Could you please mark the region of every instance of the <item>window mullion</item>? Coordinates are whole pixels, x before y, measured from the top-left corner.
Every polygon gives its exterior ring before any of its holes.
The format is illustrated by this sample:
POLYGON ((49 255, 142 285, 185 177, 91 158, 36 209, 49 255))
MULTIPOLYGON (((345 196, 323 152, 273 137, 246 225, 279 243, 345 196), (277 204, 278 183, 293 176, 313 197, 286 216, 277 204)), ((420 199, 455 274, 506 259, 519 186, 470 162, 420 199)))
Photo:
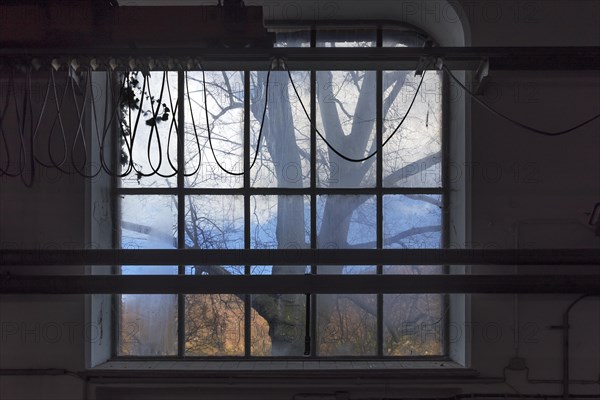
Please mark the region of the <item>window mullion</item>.
MULTIPOLYGON (((111 175, 111 196, 112 224, 118 229, 113 229, 112 244, 112 249, 121 249, 122 234, 121 231, 121 202, 118 194, 118 190, 121 186, 118 174, 111 175)), ((113 330, 111 349, 112 356, 117 356, 119 352, 120 340, 120 326, 121 312, 120 305, 122 301, 122 294, 112 294, 112 300, 113 308, 111 314, 111 319, 113 330)), ((111 156, 110 163, 112 170, 121 173, 119 160, 120 152, 119 140, 113 139, 110 143, 110 147, 112 151, 111 156)), ((117 84, 110 80, 111 75, 106 72, 108 83, 106 95, 108 100, 109 92, 112 97, 112 90, 116 90, 113 86, 117 84)), ((121 265, 113 265, 112 270, 112 274, 122 274, 121 265)), ((110 132, 110 137, 117 138, 118 134, 113 127, 110 132)), ((109 112, 108 104, 107 102, 105 112, 109 112)), ((118 104, 113 106, 118 108, 118 104)))
MULTIPOLYGON (((178 167, 177 176, 177 235, 177 245, 178 249, 185 249, 185 201, 184 188, 185 184, 184 177, 184 147, 185 139, 184 141, 185 106, 185 93, 184 89, 185 85, 184 71, 178 71, 178 89, 177 102, 178 106, 177 153, 177 163, 178 167)), ((182 358, 185 354, 185 344, 186 340, 185 333, 185 294, 179 293, 178 298, 178 356, 182 358)), ((178 265, 178 274, 182 275, 185 274, 185 265, 178 265)))
MULTIPOLYGON (((317 162, 316 117, 317 113, 316 106, 316 71, 311 69, 310 74, 310 168, 310 218, 311 248, 316 250, 318 237, 317 226, 317 162)), ((317 338, 317 296, 311 293, 310 315, 311 357, 317 356, 317 338)), ((310 48, 316 47, 316 33, 315 29, 311 29, 310 34, 310 48)), ((311 265, 311 274, 317 274, 318 270, 317 265, 311 265)))
MULTIPOLYGON (((383 193, 382 189, 383 183, 383 149, 382 145, 383 141, 383 72, 377 69, 376 74, 376 147, 378 150, 376 157, 376 196, 377 230, 376 235, 377 245, 377 249, 383 249, 383 193)), ((383 294, 377 292, 377 352, 378 356, 383 356, 383 294)), ((378 28, 377 35, 377 47, 382 47, 382 30, 378 28)), ((376 265, 377 274, 383 274, 383 265, 376 265)))
MULTIPOLYGON (((251 246, 250 217, 251 208, 250 201, 250 123, 250 71, 244 71, 244 120, 243 124, 244 132, 243 169, 245 172, 243 176, 244 200, 244 248, 248 250, 251 246)), ((244 346, 245 356, 248 357, 251 355, 251 295, 245 293, 244 298, 244 346)), ((245 275, 251 274, 251 265, 245 265, 244 270, 245 275)), ((259 151, 258 147, 255 151, 259 151)))
MULTIPOLYGON (((450 234, 449 230, 450 222, 449 218, 450 216, 449 175, 450 171, 449 167, 450 153, 449 141, 450 123, 449 113, 450 109, 450 102, 446 100, 449 98, 450 82, 443 73, 441 78, 442 108, 442 155, 441 166, 442 170, 441 177, 441 185, 443 190, 442 197, 442 211, 441 215, 442 229, 442 248, 446 249, 451 247, 450 234)), ((442 332, 450 332, 450 319, 445 310, 449 310, 450 302, 450 297, 447 293, 443 298, 442 314, 443 324, 442 332)), ((443 342, 443 354, 448 356, 450 347, 449 334, 444 334, 442 338, 443 342)), ((444 274, 450 274, 450 267, 444 264, 443 269, 444 274)))
MULTIPOLYGON (((317 174, 316 159, 317 155, 316 136, 316 70, 310 71, 310 114, 311 118, 310 133, 310 168, 311 178, 310 185, 311 189, 310 212, 311 236, 311 248, 315 249, 318 248, 317 241, 318 241, 317 222, 317 193, 316 189, 317 183, 317 174)), ((318 332, 317 325, 317 296, 311 293, 310 318, 311 329, 310 333, 311 339, 311 357, 317 356, 318 351, 317 346, 318 340, 317 336, 318 332)), ((317 265, 311 265, 311 274, 318 274, 318 269, 317 265)), ((312 35, 312 41, 314 41, 315 34, 313 30, 312 35)))

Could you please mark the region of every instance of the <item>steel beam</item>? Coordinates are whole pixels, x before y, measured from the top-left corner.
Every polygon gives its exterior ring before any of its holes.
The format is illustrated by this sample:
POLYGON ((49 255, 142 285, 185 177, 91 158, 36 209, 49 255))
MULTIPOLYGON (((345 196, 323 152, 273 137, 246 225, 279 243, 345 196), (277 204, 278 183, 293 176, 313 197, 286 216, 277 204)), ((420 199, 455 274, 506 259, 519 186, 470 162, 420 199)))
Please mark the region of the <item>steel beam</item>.
POLYGON ((517 276, 505 275, 286 275, 249 276, 231 275, 227 276, 193 275, 91 275, 43 276, 5 275, 0 278, 0 293, 5 294, 202 294, 232 293, 237 294, 297 294, 306 293, 319 294, 432 293, 581 293, 596 294, 600 293, 600 274, 594 275, 521 275, 517 276))
POLYGON ((436 68, 435 62, 439 57, 450 70, 477 70, 484 59, 489 61, 489 70, 600 70, 600 47, 443 47, 421 48, 252 48, 234 49, 191 47, 113 47, 29 48, 1 48, 0 54, 5 64, 27 65, 35 58, 39 64, 49 69, 53 59, 57 59, 65 69, 73 58, 86 69, 93 58, 99 69, 111 68, 110 63, 118 69, 125 69, 135 64, 144 69, 148 68, 149 58, 153 60, 154 70, 176 69, 195 70, 267 70, 273 59, 283 59, 290 70, 415 70, 423 60, 431 60, 421 67, 430 70, 436 68))
POLYGON ((196 249, 162 250, 30 250, 0 250, 0 266, 55 266, 78 265, 475 265, 554 265, 591 265, 600 266, 600 249, 367 249, 292 249, 262 250, 206 250, 196 249))

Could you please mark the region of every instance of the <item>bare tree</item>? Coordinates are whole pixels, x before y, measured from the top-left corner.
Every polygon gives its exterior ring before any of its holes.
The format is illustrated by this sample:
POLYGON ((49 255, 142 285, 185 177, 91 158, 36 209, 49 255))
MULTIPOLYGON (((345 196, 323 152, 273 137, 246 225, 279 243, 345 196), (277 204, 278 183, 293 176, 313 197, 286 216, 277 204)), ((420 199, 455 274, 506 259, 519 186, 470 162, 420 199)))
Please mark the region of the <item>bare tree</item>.
MULTIPOLYGON (((309 173, 315 174, 319 187, 354 188, 375 187, 375 157, 385 157, 383 186, 401 186, 422 178, 423 171, 438 167, 441 160, 434 137, 417 140, 421 129, 440 125, 439 112, 431 103, 440 99, 425 95, 421 100, 421 106, 390 142, 385 152, 361 162, 351 162, 343 159, 321 139, 317 139, 317 171, 310 171, 309 121, 303 114, 302 105, 308 108, 308 98, 298 99, 287 72, 271 71, 267 88, 267 71, 251 74, 251 102, 253 149, 259 152, 251 175, 253 184, 284 188, 305 188, 309 173), (265 106, 265 95, 268 89, 269 95, 264 122, 262 147, 258 148, 256 141, 265 106), (274 182, 260 182, 265 176, 274 182)), ((317 71, 317 128, 334 149, 349 158, 360 159, 376 150, 376 73, 372 71, 317 71)), ((236 171, 243 169, 243 140, 240 117, 244 106, 241 73, 208 73, 205 83, 199 74, 188 76, 189 82, 197 83, 189 93, 192 109, 203 110, 194 117, 196 126, 186 125, 186 142, 194 147, 194 136, 199 130, 202 138, 195 153, 185 158, 186 169, 193 169, 194 163, 212 161, 206 136, 207 128, 200 120, 204 111, 208 113, 215 154, 221 163, 236 171), (205 86, 210 107, 197 95, 205 86), (239 132, 232 136, 225 132, 239 132)), ((377 311, 376 297, 369 295, 328 295, 318 297, 319 350, 321 354, 372 354, 376 345, 375 331, 377 311)), ((236 325, 239 332, 243 332, 243 296, 228 295, 186 296, 186 346, 191 352, 201 354, 243 354, 243 341, 227 326, 236 325)), ((252 297, 253 348, 255 355, 266 352, 266 332, 270 345, 270 355, 302 355, 304 348, 304 295, 275 295, 259 294, 252 297)), ((374 195, 328 195, 319 198, 317 244, 318 248, 375 248, 375 235, 356 235, 358 231, 375 232, 374 195)), ((209 200, 191 199, 186 206, 186 243, 190 248, 227 248, 243 242, 237 222, 239 211, 234 210, 236 203, 210 205, 209 200)), ((408 342, 400 326, 406 323, 433 323, 441 314, 441 300, 423 295, 386 297, 386 311, 393 314, 384 322, 387 353, 402 354, 421 350, 408 342)), ((277 195, 268 223, 273 223, 271 246, 278 248, 308 248, 305 196, 277 195)), ((404 71, 390 71, 383 74, 383 101, 384 137, 391 135, 406 110, 411 95, 415 94, 417 78, 404 71)), ((411 247, 410 238, 417 240, 424 235, 440 233, 440 222, 429 225, 410 226, 392 231, 383 238, 385 247, 411 247)), ((234 274, 243 272, 235 267, 196 265, 192 271, 197 274, 234 274)), ((267 272, 274 275, 306 273, 306 266, 273 265, 267 272)), ((322 266, 322 272, 330 274, 357 273, 374 273, 374 267, 352 270, 343 266, 322 266)), ((441 208, 439 196, 413 195, 405 197, 420 204, 441 208)), ((300 92, 306 94, 307 73, 291 73, 300 92)), ((207 173, 199 174, 186 178, 188 187, 200 186, 207 173)), ((268 222, 256 214, 256 231, 268 222)), ((241 184, 239 178, 227 177, 233 186, 241 184)), ((259 248, 261 234, 253 241, 259 248)), ((222 172, 215 170, 217 176, 225 177, 222 172)), ((409 273, 421 273, 417 267, 409 273)), ((435 346, 426 351, 436 352, 435 346)), ((429 82, 435 85, 437 77, 429 82)))

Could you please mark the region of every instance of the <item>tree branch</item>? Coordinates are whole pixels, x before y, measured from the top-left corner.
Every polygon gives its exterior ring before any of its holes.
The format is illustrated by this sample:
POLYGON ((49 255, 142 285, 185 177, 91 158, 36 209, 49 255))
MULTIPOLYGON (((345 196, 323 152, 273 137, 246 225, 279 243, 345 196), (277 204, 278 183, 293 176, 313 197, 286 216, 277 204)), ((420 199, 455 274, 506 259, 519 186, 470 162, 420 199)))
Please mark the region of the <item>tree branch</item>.
MULTIPOLYGON (((351 301, 356 305, 368 313, 376 318, 378 317, 377 306, 368 303, 362 299, 361 295, 353 294, 339 294, 339 298, 347 299, 351 301)), ((383 322, 392 337, 393 342, 398 342, 399 338, 396 332, 395 328, 392 324, 388 318, 384 318, 383 322)))
POLYGON ((425 170, 441 162, 441 152, 437 152, 429 155, 419 160, 413 162, 391 173, 391 174, 384 178, 383 183, 384 186, 394 186, 398 181, 406 179, 410 177, 421 173, 425 170))
MULTIPOLYGON (((388 246, 396 243, 406 238, 416 235, 426 233, 437 232, 441 231, 441 225, 431 225, 433 226, 414 227, 407 230, 401 232, 395 235, 384 240, 384 246, 388 246)), ((351 245, 348 246, 348 248, 372 248, 376 246, 376 241, 371 241, 373 242, 368 242, 351 245)))

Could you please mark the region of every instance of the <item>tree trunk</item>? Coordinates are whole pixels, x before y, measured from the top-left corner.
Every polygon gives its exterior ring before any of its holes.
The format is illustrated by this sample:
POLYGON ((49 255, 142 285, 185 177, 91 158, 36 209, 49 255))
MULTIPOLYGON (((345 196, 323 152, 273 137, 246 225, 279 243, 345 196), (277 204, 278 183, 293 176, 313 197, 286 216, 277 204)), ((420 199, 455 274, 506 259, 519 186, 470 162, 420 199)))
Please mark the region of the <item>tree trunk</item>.
MULTIPOLYGON (((272 160, 279 188, 302 188, 302 177, 288 171, 301 171, 301 159, 296 142, 293 117, 288 95, 288 77, 286 72, 271 72, 269 83, 269 97, 267 113, 263 129, 264 143, 272 160)), ((254 302, 269 325, 269 334, 272 344, 271 355, 302 355, 304 351, 304 333, 305 319, 304 294, 287 294, 283 295, 254 295, 254 302)), ((305 248, 304 197, 279 195, 277 203, 276 235, 279 248, 305 248)), ((306 266, 291 266, 273 265, 272 275, 295 274, 304 274, 306 266)), ((252 110, 256 120, 261 121, 265 98, 264 94, 260 101, 253 104, 252 110)), ((257 93, 264 93, 266 85, 266 72, 258 72, 257 93)))

